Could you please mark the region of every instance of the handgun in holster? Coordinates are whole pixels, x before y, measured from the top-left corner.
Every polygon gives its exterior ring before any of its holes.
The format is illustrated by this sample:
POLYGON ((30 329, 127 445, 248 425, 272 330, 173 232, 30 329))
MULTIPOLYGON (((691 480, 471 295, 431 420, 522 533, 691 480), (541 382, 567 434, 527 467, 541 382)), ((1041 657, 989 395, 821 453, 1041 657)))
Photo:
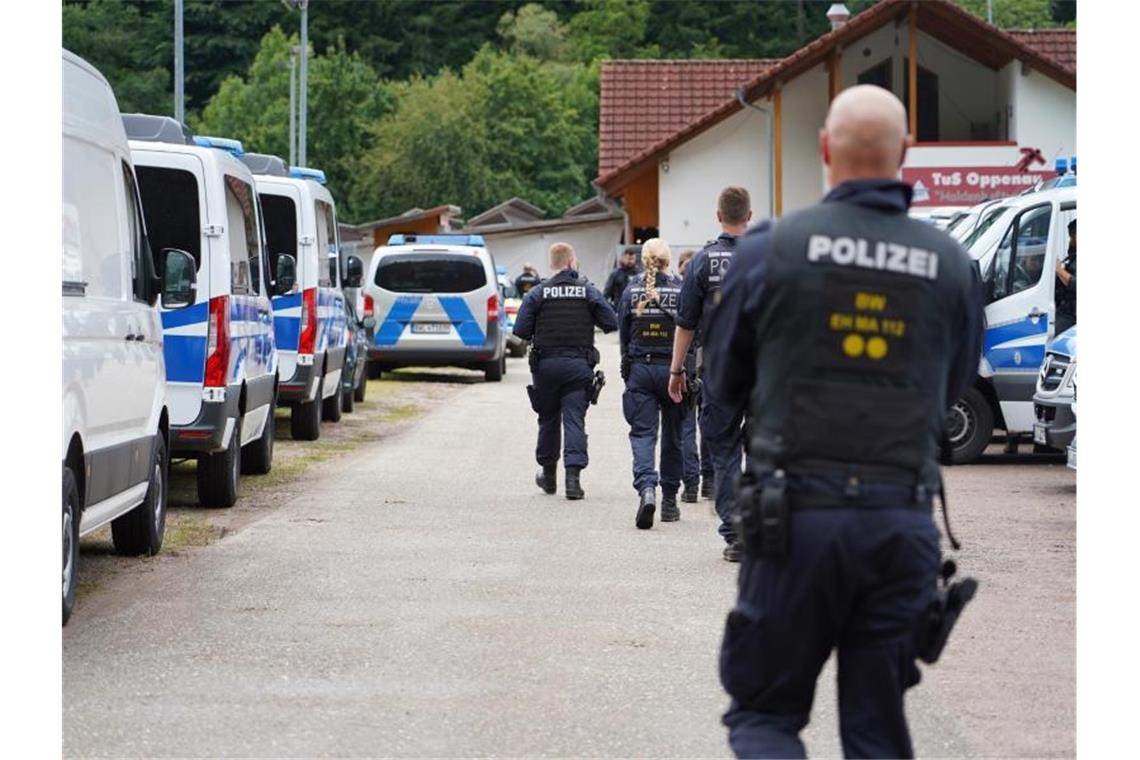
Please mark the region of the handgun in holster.
POLYGON ((533 411, 539 413, 540 411, 537 399, 538 396, 536 388, 532 385, 527 385, 526 389, 531 405, 533 411))
POLYGON ((789 542, 789 511, 786 476, 782 470, 777 470, 762 483, 758 482, 754 474, 748 471, 741 476, 737 501, 737 510, 734 519, 739 536, 747 553, 754 558, 777 560, 787 558, 789 542))
POLYGON ((919 619, 915 633, 916 654, 924 663, 933 664, 938 660, 947 642, 951 632, 965 606, 975 595, 978 585, 974 578, 964 578, 960 581, 950 582, 957 569, 953 560, 945 560, 941 568, 939 584, 934 597, 919 619))
POLYGON ((693 408, 699 406, 700 399, 703 388, 703 382, 695 373, 691 373, 686 370, 685 375, 685 384, 684 391, 682 395, 682 402, 686 408, 693 408))
POLYGON ((596 405, 598 401, 601 392, 606 383, 605 373, 601 370, 594 371, 594 373, 591 385, 591 394, 590 401, 591 405, 596 405))
POLYGON ((539 349, 535 348, 532 344, 528 356, 528 360, 529 368, 532 374, 537 374, 539 361, 541 357, 541 353, 539 349))

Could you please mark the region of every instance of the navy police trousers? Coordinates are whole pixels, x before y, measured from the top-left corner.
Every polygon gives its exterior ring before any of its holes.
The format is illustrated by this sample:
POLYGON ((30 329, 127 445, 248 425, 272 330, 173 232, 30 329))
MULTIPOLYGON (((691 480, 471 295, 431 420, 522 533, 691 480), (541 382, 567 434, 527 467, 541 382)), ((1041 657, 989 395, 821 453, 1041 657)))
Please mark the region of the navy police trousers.
POLYGON ((685 410, 682 425, 683 477, 683 481, 688 487, 696 488, 702 478, 709 479, 713 477, 714 469, 711 449, 709 443, 705 437, 699 434, 697 418, 698 410, 695 405, 685 410))
POLYGON ((914 754, 904 713, 904 691, 919 682, 913 638, 917 620, 933 596, 940 559, 938 531, 929 512, 900 509, 800 509, 791 512, 789 556, 783 561, 758 560, 745 555, 741 563, 737 604, 728 617, 720 657, 721 682, 732 699, 724 719, 733 753, 742 758, 803 758, 806 751, 798 736, 809 720, 817 677, 833 649, 838 649, 838 689, 840 734, 845 757, 910 757, 914 754))
POLYGON ((743 447, 742 414, 733 415, 710 399, 706 389, 702 401, 700 416, 700 429, 710 445, 716 480, 715 507, 721 523, 718 527, 718 533, 729 545, 736 540, 733 516, 735 508, 737 482, 742 471, 743 447))
POLYGON ((539 416, 536 460, 540 466, 556 465, 563 450, 562 436, 563 428, 565 432, 564 466, 568 468, 586 468, 588 461, 585 420, 594 370, 584 357, 554 355, 539 359, 532 381, 535 391, 535 406, 539 416))
POLYGON ((673 402, 668 395, 669 364, 650 364, 633 361, 622 398, 623 411, 630 428, 629 436, 633 455, 633 487, 639 493, 644 489, 661 485, 663 494, 675 495, 679 488, 683 469, 681 442, 681 430, 684 411, 682 405, 673 402), (660 474, 654 465, 659 425, 661 430, 660 474))

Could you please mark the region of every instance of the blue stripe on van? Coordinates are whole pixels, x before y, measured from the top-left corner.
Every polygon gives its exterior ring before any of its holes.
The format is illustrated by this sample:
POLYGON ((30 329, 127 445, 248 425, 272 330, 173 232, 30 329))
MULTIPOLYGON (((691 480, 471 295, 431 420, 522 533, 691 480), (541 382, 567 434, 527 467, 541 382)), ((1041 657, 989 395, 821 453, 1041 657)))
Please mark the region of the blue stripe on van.
POLYGON ((202 302, 185 308, 162 312, 161 317, 162 324, 164 329, 174 328, 201 322, 206 322, 208 318, 208 302, 202 302))
POLYGON ((395 346, 402 335, 407 322, 411 320, 415 312, 422 302, 422 296, 398 296, 383 321, 379 326, 375 335, 374 342, 376 346, 395 346))
POLYGON ((455 296, 439 296, 438 300, 450 319, 456 327, 457 332, 464 345, 470 347, 482 346, 486 340, 485 334, 472 314, 464 298, 455 296))
MULTIPOLYGON (((279 316, 275 314, 273 319, 275 339, 278 350, 287 351, 296 351, 299 346, 300 324, 300 316, 279 316)), ((303 308, 303 297, 301 292, 277 296, 272 299, 273 312, 277 312, 293 308, 303 308)))
POLYGON ((204 366, 207 340, 205 336, 192 336, 166 335, 164 339, 164 353, 166 368, 166 378, 168 382, 204 383, 204 366))

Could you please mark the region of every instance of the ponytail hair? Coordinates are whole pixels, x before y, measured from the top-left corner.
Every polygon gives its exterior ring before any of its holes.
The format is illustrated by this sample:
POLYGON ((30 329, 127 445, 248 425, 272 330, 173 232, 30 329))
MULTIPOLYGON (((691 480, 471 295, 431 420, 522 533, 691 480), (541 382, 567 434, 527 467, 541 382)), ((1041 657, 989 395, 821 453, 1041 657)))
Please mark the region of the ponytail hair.
POLYGON ((657 300, 657 288, 656 277, 659 272, 667 271, 671 262, 671 251, 669 246, 662 238, 651 238, 643 244, 641 252, 645 281, 645 295, 637 304, 636 313, 640 316, 648 304, 657 300))

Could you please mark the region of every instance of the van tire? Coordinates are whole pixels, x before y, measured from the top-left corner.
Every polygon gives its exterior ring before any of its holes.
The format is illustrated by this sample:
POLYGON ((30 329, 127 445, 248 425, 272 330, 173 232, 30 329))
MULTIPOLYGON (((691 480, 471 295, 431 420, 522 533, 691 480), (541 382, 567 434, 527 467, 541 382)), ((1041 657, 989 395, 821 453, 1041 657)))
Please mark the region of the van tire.
POLYGON ((69 466, 64 465, 62 479, 62 535, 63 545, 62 624, 66 625, 74 608, 77 582, 77 575, 79 560, 79 526, 81 514, 80 499, 75 475, 69 466))
POLYGON ((523 358, 526 356, 528 347, 526 341, 521 341, 510 347, 510 354, 512 358, 523 358))
POLYGON ((342 390, 342 411, 345 413, 352 413, 354 410, 354 401, 355 389, 348 390, 342 390))
POLYGON ((321 396, 323 389, 323 377, 319 382, 314 400, 295 404, 292 409, 290 424, 292 438, 296 440, 313 441, 318 440, 320 435, 321 409, 321 396))
POLYGON ((243 474, 250 474, 263 475, 271 472, 275 437, 275 421, 276 397, 274 397, 269 406, 269 410, 262 434, 258 439, 249 443, 243 448, 241 465, 243 474))
POLYGON ((947 432, 950 437, 951 454, 950 459, 952 464, 966 464, 974 461, 981 455, 992 439, 994 427, 994 415, 987 399, 976 387, 970 387, 948 413, 947 432))
POLYGON ((505 358, 501 358, 488 363, 484 369, 486 382, 501 382, 503 375, 503 367, 505 363, 505 358))
POLYGON ((367 363, 365 364, 366 369, 364 373, 362 373, 361 378, 353 393, 354 400, 357 402, 365 402, 367 383, 371 376, 371 365, 367 363))
POLYGON ((241 448, 240 442, 241 416, 235 422, 229 445, 224 451, 202 456, 199 460, 197 468, 197 482, 199 501, 202 506, 216 508, 229 508, 237 501, 241 469, 241 448))
POLYGON ((342 413, 342 391, 338 388, 336 392, 329 397, 323 400, 321 414, 323 420, 336 423, 340 421, 342 413))
POLYGON ((127 556, 152 555, 158 554, 163 542, 167 507, 168 485, 168 465, 166 443, 160 431, 153 456, 149 484, 144 501, 130 512, 114 520, 111 525, 113 545, 118 554, 127 556))

